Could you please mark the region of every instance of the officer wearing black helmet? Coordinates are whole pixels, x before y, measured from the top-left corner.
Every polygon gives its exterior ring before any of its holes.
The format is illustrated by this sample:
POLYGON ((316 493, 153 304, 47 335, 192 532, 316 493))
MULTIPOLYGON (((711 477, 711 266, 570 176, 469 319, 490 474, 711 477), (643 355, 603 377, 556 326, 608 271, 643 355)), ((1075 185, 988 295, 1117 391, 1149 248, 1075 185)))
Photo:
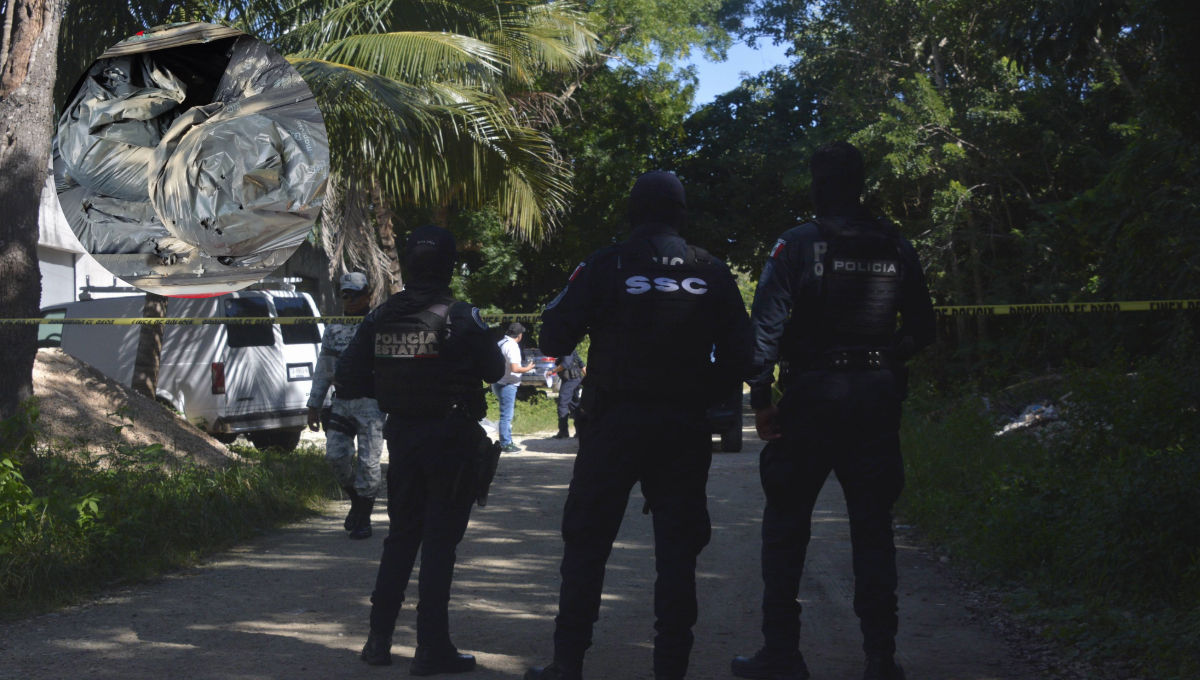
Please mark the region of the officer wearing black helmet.
POLYGON ((504 357, 476 308, 453 299, 449 288, 456 252, 453 234, 431 225, 416 228, 408 238, 405 261, 406 287, 368 314, 338 362, 335 379, 339 395, 362 392, 375 398, 388 417, 383 432, 391 459, 387 475, 389 527, 372 601, 370 634, 361 657, 372 665, 391 665, 391 638, 418 551, 421 555, 416 653, 410 671, 415 675, 471 671, 475 666, 474 656, 459 654, 450 639, 447 609, 457 546, 464 536, 473 502, 485 499, 487 478, 481 482, 493 449, 478 422, 486 411, 483 382, 495 382, 505 373, 504 357))
POLYGON ((819 146, 811 160, 812 188, 817 218, 785 232, 772 248, 757 288, 752 314, 755 342, 755 373, 751 399, 760 438, 769 441, 761 456, 761 478, 767 501, 762 527, 763 625, 765 645, 754 657, 735 657, 731 670, 737 677, 800 680, 810 677, 799 648, 801 606, 797 600, 815 500, 832 469, 844 491, 849 515, 855 578, 854 609, 860 620, 867 660, 865 680, 903 680, 904 672, 893 660, 897 625, 896 570, 891 511, 905 483, 899 441, 901 403, 906 393, 905 361, 935 340, 935 316, 917 253, 888 220, 874 217, 859 201, 864 185, 864 164, 858 149, 847 143, 835 142, 819 146), (777 407, 771 403, 775 365, 781 365, 785 395, 777 407))
POLYGON ((598 620, 605 565, 624 514, 633 485, 639 481, 653 520, 656 559, 654 675, 660 680, 678 680, 686 676, 697 612, 695 577, 696 558, 711 537, 706 490, 712 443, 704 414, 712 402, 738 388, 750 371, 752 347, 749 319, 729 267, 679 236, 687 214, 684 190, 677 177, 664 171, 639 176, 629 198, 630 240, 594 253, 576 268, 565 290, 545 309, 539 347, 548 356, 567 357, 585 335, 590 335, 589 365, 580 406, 584 420, 578 431, 580 444, 563 516, 564 555, 561 565, 562 579, 552 665, 529 669, 526 680, 581 679, 585 650, 591 645, 593 624, 598 620))

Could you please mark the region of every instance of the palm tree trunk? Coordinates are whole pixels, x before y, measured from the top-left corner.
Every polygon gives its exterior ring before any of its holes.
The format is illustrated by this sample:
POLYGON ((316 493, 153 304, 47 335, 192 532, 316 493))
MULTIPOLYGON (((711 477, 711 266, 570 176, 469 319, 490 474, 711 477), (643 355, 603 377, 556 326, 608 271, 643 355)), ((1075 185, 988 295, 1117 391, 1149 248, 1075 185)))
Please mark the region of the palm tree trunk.
POLYGON ((372 193, 372 201, 374 205, 378 233, 381 247, 388 260, 388 272, 390 281, 389 292, 393 294, 399 292, 402 288, 402 274, 393 225, 393 216, 379 182, 376 178, 373 182, 372 193))
MULTIPOLYGON (((41 278, 37 251, 40 198, 46 177, 50 154, 54 87, 57 68, 56 50, 62 14, 61 0, 8 0, 11 30, 0 70, 0 282, 0 318, 38 317, 41 294, 41 278)), ((21 403, 33 395, 32 371, 37 349, 37 327, 30 325, 7 325, 0 328, 0 418, 10 417, 18 411, 21 403)))
MULTIPOLYGON (((161 361, 161 351, 164 328, 161 324, 141 325, 131 387, 135 391, 152 399, 156 399, 156 389, 161 361)), ((147 293, 143 308, 142 318, 162 318, 166 316, 168 298, 157 294, 147 293)))

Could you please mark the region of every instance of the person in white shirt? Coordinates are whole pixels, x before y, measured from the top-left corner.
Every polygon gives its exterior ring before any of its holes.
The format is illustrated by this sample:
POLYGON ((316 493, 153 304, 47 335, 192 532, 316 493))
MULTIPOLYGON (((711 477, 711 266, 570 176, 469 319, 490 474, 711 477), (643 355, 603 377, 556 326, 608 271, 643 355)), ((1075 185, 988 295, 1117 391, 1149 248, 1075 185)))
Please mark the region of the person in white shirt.
POLYGON ((500 414, 499 433, 502 450, 506 452, 515 452, 520 449, 513 443, 511 429, 517 389, 522 380, 522 375, 533 369, 533 362, 523 366, 522 354, 519 344, 525 330, 522 324, 514 322, 507 329, 504 338, 498 343, 508 365, 508 371, 502 379, 491 386, 499 402, 500 414))

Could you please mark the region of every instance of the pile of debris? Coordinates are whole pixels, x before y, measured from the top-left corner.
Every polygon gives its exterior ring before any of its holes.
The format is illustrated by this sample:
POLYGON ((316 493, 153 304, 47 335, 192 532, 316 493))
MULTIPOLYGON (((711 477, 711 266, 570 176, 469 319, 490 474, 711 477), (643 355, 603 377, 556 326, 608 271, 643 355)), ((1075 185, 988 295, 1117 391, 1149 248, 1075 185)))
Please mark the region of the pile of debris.
POLYGON ((123 446, 138 447, 160 444, 171 455, 207 466, 223 466, 238 458, 220 443, 166 407, 126 387, 59 349, 38 350, 33 372, 34 393, 38 400, 40 413, 37 423, 43 441, 55 448, 77 451, 85 449, 92 454, 106 453, 123 446))

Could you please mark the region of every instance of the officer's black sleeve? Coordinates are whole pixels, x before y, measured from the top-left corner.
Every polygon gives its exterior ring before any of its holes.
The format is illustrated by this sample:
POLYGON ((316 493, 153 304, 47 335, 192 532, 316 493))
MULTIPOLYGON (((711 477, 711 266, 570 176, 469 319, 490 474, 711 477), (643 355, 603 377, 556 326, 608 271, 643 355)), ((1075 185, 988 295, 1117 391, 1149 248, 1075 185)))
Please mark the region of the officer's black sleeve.
POLYGON ((716 326, 714 358, 719 379, 723 384, 719 385, 720 397, 734 390, 740 391, 740 384, 751 376, 754 362, 754 338, 749 317, 735 278, 727 268, 723 267, 715 282, 716 326))
POLYGON ((570 355, 590 329, 598 302, 594 281, 597 257, 591 256, 578 266, 563 290, 542 312, 542 325, 539 334, 539 347, 546 356, 563 357, 570 355))
POLYGON ((375 322, 382 307, 378 307, 367 315, 359 326, 354 336, 337 361, 334 378, 334 385, 340 398, 353 399, 368 397, 375 398, 373 373, 375 322))
POLYGON ((473 370, 484 382, 493 383, 501 379, 507 372, 506 360, 503 353, 488 327, 483 321, 478 309, 464 304, 461 311, 455 310, 456 314, 463 314, 463 318, 457 319, 456 327, 461 327, 462 336, 472 359, 473 370))
POLYGON ((756 290, 751 316, 753 339, 753 365, 750 379, 752 408, 758 409, 770 406, 772 402, 772 386, 774 382, 774 369, 780 358, 780 347, 785 325, 789 318, 793 305, 793 272, 803 270, 804 259, 799 247, 785 236, 774 248, 765 265, 756 290))
POLYGON ((901 316, 901 326, 897 331, 894 345, 896 358, 902 361, 909 359, 922 349, 932 344, 936 339, 936 318, 926 281, 919 258, 914 247, 905 239, 901 239, 900 252, 904 260, 904 277, 899 309, 901 316))

